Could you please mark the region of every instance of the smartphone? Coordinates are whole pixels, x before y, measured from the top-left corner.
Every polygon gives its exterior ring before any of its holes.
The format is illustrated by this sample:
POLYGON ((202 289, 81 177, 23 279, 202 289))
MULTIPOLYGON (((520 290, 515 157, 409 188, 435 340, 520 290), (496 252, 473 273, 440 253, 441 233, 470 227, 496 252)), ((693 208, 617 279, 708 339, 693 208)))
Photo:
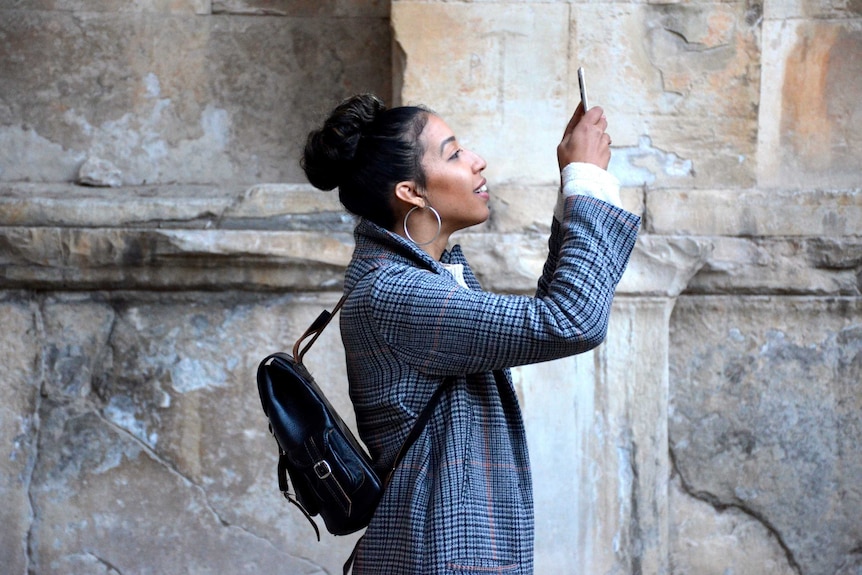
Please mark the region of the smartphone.
POLYGON ((583 105, 583 109, 585 113, 589 109, 588 104, 584 75, 584 71, 583 67, 579 67, 577 72, 580 92, 581 101, 583 105))

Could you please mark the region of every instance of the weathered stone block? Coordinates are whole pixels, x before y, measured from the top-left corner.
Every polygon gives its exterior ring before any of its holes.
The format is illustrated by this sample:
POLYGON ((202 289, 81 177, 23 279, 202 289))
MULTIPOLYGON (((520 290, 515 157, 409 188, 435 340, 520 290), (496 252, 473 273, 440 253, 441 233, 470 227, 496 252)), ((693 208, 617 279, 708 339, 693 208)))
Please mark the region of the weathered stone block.
POLYGON ((862 267, 862 242, 855 238, 825 239, 812 238, 798 239, 721 238, 715 237, 710 239, 714 249, 703 266, 687 285, 686 291, 690 293, 722 294, 733 293, 811 295, 858 295, 862 289, 859 278, 862 267))
MULTIPOLYGON (((559 189, 559 182, 536 186, 500 185, 489 184, 491 199, 489 206, 491 211, 490 219, 485 226, 473 227, 471 231, 486 230, 496 232, 538 232, 546 234, 550 232, 553 211, 559 189)), ((625 188, 621 190, 622 207, 639 215, 644 213, 644 196, 639 189, 625 188)))
POLYGON ((760 54, 758 21, 751 19, 744 3, 709 2, 668 4, 610 3, 572 4, 572 20, 577 33, 569 63, 570 75, 578 65, 586 67, 592 102, 605 108, 610 124, 608 130, 613 136, 614 154, 610 168, 627 186, 700 188, 722 186, 749 186, 754 182, 758 115, 760 54))
POLYGON ((683 237, 668 237, 644 235, 639 237, 631 256, 628 266, 617 288, 617 293, 671 297, 675 297, 687 288, 690 280, 708 260, 713 248, 712 243, 699 238, 683 237))
POLYGON ((210 0, 137 0, 130 2, 123 0, 6 0, 0 10, 9 9, 18 9, 63 12, 106 12, 117 13, 144 12, 190 14, 210 14, 210 0))
POLYGON ((486 174, 491 186, 506 182, 555 184, 559 176, 555 149, 573 109, 568 96, 570 90, 577 92, 577 81, 572 85, 566 65, 569 43, 568 6, 564 4, 502 3, 490 7, 479 4, 397 2, 392 5, 392 22, 398 49, 407 56, 403 71, 401 98, 404 103, 415 103, 419 100, 441 115, 455 132, 461 144, 479 153, 488 163, 486 174))
POLYGON ((305 181, 297 161, 308 130, 340 99, 354 92, 369 91, 390 95, 390 30, 386 18, 302 18, 202 17, 191 14, 4 10, 0 25, 0 56, 4 63, 4 76, 0 88, 0 181, 72 182, 85 158, 95 155, 116 165, 126 185, 162 183, 225 184, 305 181))
POLYGON ((306 184, 260 184, 245 188, 238 186, 200 186, 186 185, 129 187, 119 190, 107 190, 63 184, 0 184, 0 225, 8 227, 151 228, 196 229, 235 228, 290 231, 321 228, 336 231, 350 231, 352 220, 340 205, 337 192, 321 192, 306 184))
POLYGON ((242 191, 228 187, 204 186, 162 186, 128 187, 121 189, 104 189, 54 183, 1 183, 0 188, 0 225, 7 227, 55 227, 106 228, 164 226, 169 222, 173 228, 200 228, 211 227, 233 206, 241 201, 242 191))
POLYGON ((536 507, 536 573, 647 573, 659 575, 668 573, 667 490, 668 462, 654 455, 667 450, 667 356, 659 351, 667 337, 667 321, 673 301, 665 298, 621 298, 615 300, 606 343, 591 352, 553 362, 515 368, 512 376, 518 388, 530 444, 536 507))
POLYGON ((851 20, 794 20, 766 21, 763 26, 765 59, 769 64, 763 68, 761 117, 758 153, 758 184, 766 187, 805 188, 858 188, 860 184, 859 161, 862 144, 862 107, 859 96, 862 91, 862 18, 851 20))
POLYGON ((783 0, 779 1, 769 1, 763 2, 763 17, 767 20, 796 19, 858 18, 862 15, 862 7, 857 0, 783 0))
POLYGON ((649 190, 646 195, 646 219, 651 233, 662 235, 746 236, 815 237, 862 236, 862 188, 853 190, 815 190, 783 191, 752 189, 742 190, 703 190, 691 191, 669 190, 649 190))
POLYGON ((710 504, 689 495, 681 488, 678 478, 670 482, 670 508, 671 512, 670 559, 674 567, 673 572, 679 574, 718 575, 798 575, 799 571, 788 558, 777 537, 763 524, 743 511, 735 508, 717 509, 710 504))
MULTIPOLYGON (((191 294, 172 296, 114 294, 92 304, 75 295, 55 294, 38 309, 46 328, 38 341, 44 347, 46 383, 39 413, 38 451, 28 457, 37 462, 30 487, 33 520, 29 532, 31 568, 39 573, 176 572, 199 574, 229 571, 240 573, 280 572, 318 574, 337 571, 351 550, 355 537, 330 538, 318 545, 304 517, 279 494, 276 477, 277 447, 267 430, 254 379, 257 363, 269 352, 287 349, 324 306, 332 306, 337 296, 257 298, 233 294, 191 294)), ((328 396, 352 424, 343 355, 336 327, 325 332, 306 359, 328 396)), ((27 505, 17 522, 26 534, 27 505)), ((23 380, 15 391, 25 395, 29 388, 23 380)), ((27 489, 21 489, 21 499, 25 504, 27 489)), ((11 535, 11 521, 3 527, 11 535)))
POLYGON ((99 286, 117 289, 211 289, 218 286, 224 289, 268 289, 289 287, 292 291, 339 286, 352 250, 352 235, 348 233, 232 231, 220 230, 153 230, 34 228, 0 228, 0 281, 4 287, 43 286, 89 288, 99 286))
POLYGON ((671 413, 669 429, 673 459, 686 493, 720 508, 735 507, 760 520, 786 549, 790 564, 802 573, 836 573, 843 566, 858 560, 858 544, 862 536, 862 499, 858 478, 862 476, 862 453, 858 448, 862 430, 859 414, 862 410, 862 306, 859 299, 729 298, 681 297, 677 303, 671 322, 670 351, 671 413))
POLYGON ((29 567, 28 550, 28 535, 33 514, 29 493, 32 469, 37 456, 36 434, 39 424, 37 413, 40 399, 39 340, 38 316, 28 302, 0 292, 0 320, 3 336, 0 340, 0 363, 3 367, 3 400, 0 404, 0 490, 4 502, 0 509, 0 561, 6 573, 26 573, 29 567))
POLYGON ((52 443, 44 446, 35 476, 34 501, 39 513, 34 528, 34 550, 38 572, 48 574, 125 572, 150 572, 204 574, 223 571, 227 567, 233 573, 287 572, 318 575, 326 571, 312 561, 275 548, 267 538, 226 522, 208 499, 205 491, 153 451, 148 450, 126 431, 94 412, 68 413, 56 409, 47 414, 45 435, 51 434, 52 443))
POLYGON ((385 0, 212 0, 212 12, 216 14, 243 14, 300 17, 333 16, 344 17, 388 17, 390 1, 385 0))
POLYGON ((754 182, 757 120, 759 60, 757 23, 741 4, 718 3, 705 5, 573 4, 561 13, 562 5, 506 4, 492 12, 480 3, 453 6, 446 3, 397 2, 392 6, 396 40, 407 56, 402 92, 407 100, 420 96, 452 123, 457 133, 466 133, 472 147, 486 156, 490 181, 546 182, 556 171, 553 152, 567 119, 578 103, 576 67, 586 67, 591 102, 606 109, 615 148, 610 169, 626 186, 681 186, 750 185, 754 182), (472 57, 451 61, 448 53, 469 51, 472 57), (722 117, 722 123, 703 122, 702 117, 722 117), (519 143, 528 135, 532 144, 527 151, 519 143), (635 46, 639 48, 608 50, 608 46, 635 46), (535 101, 548 103, 542 110, 535 109, 535 101), (448 76, 454 80, 443 84, 437 79, 448 76), (489 127, 502 126, 490 136, 489 127), (529 61, 530 69, 516 74, 529 61), (561 31, 560 20, 570 21, 561 31), (566 61, 565 70, 554 64, 566 61))

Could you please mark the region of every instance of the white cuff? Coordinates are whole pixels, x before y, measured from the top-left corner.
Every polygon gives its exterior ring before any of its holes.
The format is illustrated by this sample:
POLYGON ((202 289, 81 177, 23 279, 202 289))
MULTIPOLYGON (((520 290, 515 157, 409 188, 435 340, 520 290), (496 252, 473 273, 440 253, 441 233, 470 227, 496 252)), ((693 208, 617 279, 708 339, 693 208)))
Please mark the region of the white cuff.
POLYGON ((622 207, 619 192, 620 184, 617 178, 605 170, 593 164, 576 162, 566 165, 561 172, 562 185, 554 213, 556 219, 561 223, 564 218, 566 198, 573 195, 583 195, 593 197, 610 203, 618 207, 622 207))

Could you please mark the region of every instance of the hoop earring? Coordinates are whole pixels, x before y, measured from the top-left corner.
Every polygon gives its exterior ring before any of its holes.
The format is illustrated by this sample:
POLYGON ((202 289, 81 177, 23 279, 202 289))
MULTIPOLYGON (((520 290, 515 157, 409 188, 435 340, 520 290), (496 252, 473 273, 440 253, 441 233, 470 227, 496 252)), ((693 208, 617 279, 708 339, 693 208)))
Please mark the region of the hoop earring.
POLYGON ((442 228, 441 218, 436 209, 435 209, 429 205, 421 208, 419 206, 415 206, 410 209, 405 216, 403 224, 404 231, 407 238, 418 246, 424 246, 433 243, 440 235, 442 228), (421 243, 417 242, 410 234, 408 228, 408 218, 416 209, 429 209, 436 218, 438 226, 437 232, 429 241, 421 243))

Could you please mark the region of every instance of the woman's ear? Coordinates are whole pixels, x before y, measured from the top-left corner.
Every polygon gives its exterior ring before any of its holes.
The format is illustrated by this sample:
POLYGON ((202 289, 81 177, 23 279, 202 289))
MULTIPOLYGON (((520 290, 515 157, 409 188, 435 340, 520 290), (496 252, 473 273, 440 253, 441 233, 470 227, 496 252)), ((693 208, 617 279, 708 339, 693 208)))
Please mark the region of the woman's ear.
POLYGON ((426 201, 424 195, 420 193, 414 181, 402 181, 395 185, 395 196, 400 200, 412 206, 424 207, 426 205, 426 201))

